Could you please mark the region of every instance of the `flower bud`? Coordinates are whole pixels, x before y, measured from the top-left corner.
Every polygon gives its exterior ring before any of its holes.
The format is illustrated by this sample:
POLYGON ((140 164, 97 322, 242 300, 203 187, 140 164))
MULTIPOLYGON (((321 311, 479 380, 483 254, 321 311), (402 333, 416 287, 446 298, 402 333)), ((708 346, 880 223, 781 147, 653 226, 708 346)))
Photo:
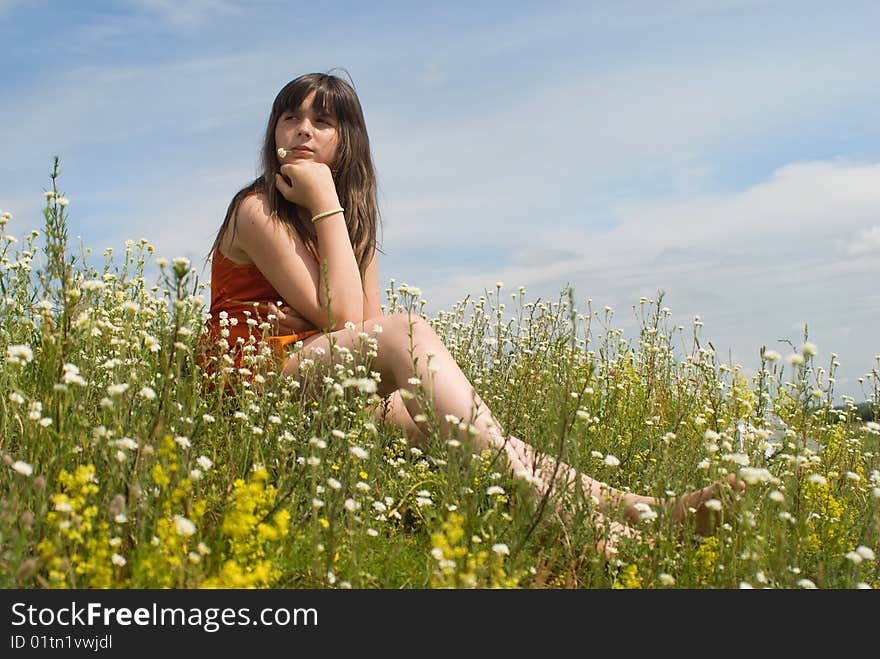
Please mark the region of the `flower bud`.
POLYGON ((36 571, 37 563, 33 558, 27 558, 20 565, 17 574, 17 579, 20 581, 27 581, 33 576, 36 571))

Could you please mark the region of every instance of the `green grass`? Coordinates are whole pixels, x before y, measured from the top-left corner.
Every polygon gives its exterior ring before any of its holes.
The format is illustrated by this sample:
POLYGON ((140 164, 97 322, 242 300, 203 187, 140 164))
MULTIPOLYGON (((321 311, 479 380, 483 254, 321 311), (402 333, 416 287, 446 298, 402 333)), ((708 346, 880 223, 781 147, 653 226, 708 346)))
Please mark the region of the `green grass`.
MULTIPOLYGON (((609 530, 590 521, 590 501, 572 501, 565 516, 557 515, 510 476, 499 456, 449 444, 436 429, 422 450, 408 445, 397 429, 375 418, 376 396, 355 385, 371 372, 350 358, 328 373, 306 366, 297 378, 322 383, 315 398, 304 399, 301 388, 269 371, 260 391, 238 383, 232 394, 211 385, 196 360, 207 286, 183 258, 163 265, 155 285, 143 276, 154 250, 146 241, 126 244, 121 260, 108 249, 98 267, 89 263, 90 250, 69 253, 65 205, 57 188, 57 160, 42 232, 10 242, 14 222, 4 217, 0 250, 0 392, 0 586, 7 588, 94 587, 422 588, 437 587, 596 588, 879 587, 876 554, 880 549, 880 430, 875 421, 880 401, 876 363, 866 402, 833 406, 834 355, 823 368, 809 343, 795 349, 795 364, 765 352, 754 379, 745 377, 743 365, 722 363, 695 325, 685 332, 659 298, 632 305, 641 329, 631 337, 615 326, 614 310, 577 309, 570 288, 553 301, 529 301, 523 288, 505 298, 501 286, 428 319, 507 431, 617 487, 660 496, 701 487, 734 471, 750 483, 745 496, 710 536, 673 525, 663 513, 639 523, 640 536, 622 539, 610 559, 595 549, 609 530)), ((386 291, 386 312, 425 314, 419 291, 392 283, 386 291)))

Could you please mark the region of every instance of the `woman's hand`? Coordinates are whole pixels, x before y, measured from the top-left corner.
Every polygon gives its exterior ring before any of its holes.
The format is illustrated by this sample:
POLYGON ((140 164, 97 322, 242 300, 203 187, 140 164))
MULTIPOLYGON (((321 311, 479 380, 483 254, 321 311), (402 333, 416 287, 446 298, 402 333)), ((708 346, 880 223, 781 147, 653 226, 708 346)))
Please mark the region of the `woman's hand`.
POLYGON ((275 183, 277 188, 284 198, 293 203, 305 208, 314 215, 324 211, 339 207, 339 200, 330 168, 324 163, 315 162, 310 160, 298 160, 294 162, 281 165, 281 174, 276 174, 275 183))
POLYGON ((306 330, 315 329, 314 325, 304 318, 299 315, 295 310, 285 305, 280 308, 273 303, 268 303, 267 310, 270 315, 274 314, 275 320, 270 320, 275 336, 294 334, 298 334, 306 330))

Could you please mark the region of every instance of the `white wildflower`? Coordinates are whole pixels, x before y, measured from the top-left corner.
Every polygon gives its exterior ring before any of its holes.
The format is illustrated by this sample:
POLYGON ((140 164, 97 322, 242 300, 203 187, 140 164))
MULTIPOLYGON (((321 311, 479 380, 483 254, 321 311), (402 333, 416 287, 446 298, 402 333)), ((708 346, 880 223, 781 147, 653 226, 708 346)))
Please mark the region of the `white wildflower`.
POLYGON ((148 400, 152 400, 156 398, 156 392, 150 386, 145 386, 139 390, 138 395, 143 398, 148 400))
POLYGON ((658 516, 657 512, 652 509, 650 505, 642 502, 638 502, 633 506, 639 513, 639 521, 654 521, 658 516))
POLYGON ((731 462, 742 467, 747 467, 749 464, 749 458, 747 454, 741 453, 733 453, 731 454, 725 454, 721 457, 723 461, 731 462))
POLYGON ((369 454, 366 450, 359 446, 355 445, 355 446, 350 447, 349 451, 352 456, 359 459, 363 460, 367 458, 369 454))
POLYGON ((19 461, 12 462, 11 468, 18 473, 25 476, 29 476, 33 473, 33 469, 31 465, 23 461, 19 461))
POLYGON ((777 480, 768 469, 745 466, 738 470, 738 477, 746 483, 752 485, 762 482, 773 482, 777 480))
POLYGON ((129 388, 129 384, 125 383, 120 383, 107 386, 106 390, 108 394, 112 397, 118 396, 122 394, 129 388))
POLYGON ((33 352, 29 345, 17 344, 15 345, 9 345, 7 348, 7 360, 11 363, 21 363, 26 364, 31 362, 34 358, 33 352))
POLYGON ((783 493, 778 490, 773 490, 768 494, 768 498, 772 501, 777 503, 781 503, 785 501, 785 497, 783 493))
POLYGON ((40 419, 42 415, 42 403, 38 401, 30 402, 29 409, 28 418, 36 421, 40 419))
POLYGON ((65 384, 76 384, 80 386, 86 386, 86 381, 81 377, 79 368, 75 365, 70 363, 65 363, 62 368, 63 372, 62 381, 65 384))
POLYGON ((855 551, 862 559, 872 561, 876 559, 874 551, 870 548, 861 544, 855 551))
POLYGON ((376 381, 370 378, 348 378, 342 383, 344 388, 353 387, 357 388, 360 392, 369 394, 376 393, 377 389, 377 385, 376 381))
POLYGON ((825 477, 819 474, 814 473, 810 475, 807 479, 809 483, 817 485, 823 487, 828 483, 825 477))
POLYGON ((854 551, 849 551, 844 557, 855 565, 861 564, 864 558, 858 553, 854 551))
POLYGON ((190 536, 196 533, 196 527, 194 523, 187 518, 180 515, 175 515, 174 520, 176 532, 182 536, 190 536))
POLYGON ((103 289, 107 285, 101 280, 92 279, 81 282, 80 287, 82 290, 89 291, 94 291, 103 289))

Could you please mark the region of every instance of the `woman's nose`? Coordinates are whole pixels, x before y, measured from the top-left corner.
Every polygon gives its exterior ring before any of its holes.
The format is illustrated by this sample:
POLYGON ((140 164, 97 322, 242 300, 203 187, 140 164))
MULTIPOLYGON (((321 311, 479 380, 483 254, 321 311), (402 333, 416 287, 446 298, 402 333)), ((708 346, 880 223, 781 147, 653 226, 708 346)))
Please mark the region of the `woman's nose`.
POLYGON ((311 125, 307 119, 302 119, 297 127, 297 134, 306 135, 310 135, 311 131, 311 125))

